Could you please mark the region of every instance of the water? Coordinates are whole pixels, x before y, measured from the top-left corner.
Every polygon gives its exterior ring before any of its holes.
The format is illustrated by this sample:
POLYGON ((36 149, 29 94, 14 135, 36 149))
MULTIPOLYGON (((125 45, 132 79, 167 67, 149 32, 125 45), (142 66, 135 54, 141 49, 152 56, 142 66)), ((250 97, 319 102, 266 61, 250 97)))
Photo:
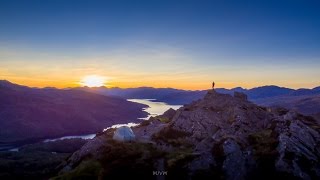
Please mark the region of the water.
MULTIPOLYGON (((162 102, 157 102, 153 101, 156 99, 126 99, 129 101, 144 104, 149 106, 143 109, 150 114, 147 116, 149 117, 141 118, 140 119, 146 120, 153 116, 156 116, 162 114, 166 111, 171 108, 175 110, 176 110, 182 106, 180 105, 170 105, 166 103, 162 102)), ((52 139, 47 139, 44 141, 42 142, 47 142, 59 140, 76 138, 89 139, 93 139, 95 136, 95 134, 86 134, 88 135, 70 136, 66 136, 58 138, 52 139)), ((103 130, 104 131, 111 128, 117 128, 122 126, 126 126, 133 127, 139 125, 139 123, 128 123, 126 124, 116 124, 103 130)))
POLYGON ((42 142, 50 142, 59 140, 70 139, 76 138, 87 139, 92 139, 94 138, 96 134, 89 134, 85 135, 71 136, 66 136, 58 138, 51 139, 47 139, 42 142))
POLYGON ((128 101, 135 102, 143 104, 150 106, 144 109, 144 111, 148 112, 150 114, 149 116, 145 118, 140 118, 146 120, 150 118, 152 116, 156 116, 162 114, 166 111, 171 108, 175 110, 176 110, 182 106, 183 105, 170 105, 166 103, 162 102, 157 102, 153 101, 156 99, 128 99, 128 101))
MULTIPOLYGON (((181 107, 183 105, 170 105, 166 103, 162 102, 157 102, 153 101, 156 99, 127 99, 128 101, 135 102, 143 104, 148 105, 148 107, 144 108, 144 112, 145 111, 149 113, 149 116, 144 118, 139 118, 145 120, 146 120, 153 116, 156 116, 162 114, 166 111, 171 108, 175 110, 181 107)), ((87 135, 70 136, 66 136, 58 138, 46 139, 42 142, 50 142, 59 140, 76 138, 87 139, 92 139, 94 138, 96 134, 85 134, 87 135)), ((126 124, 116 124, 112 126, 105 129, 104 130, 104 131, 111 128, 117 128, 122 126, 126 126, 133 127, 139 125, 139 123, 128 123, 126 124)), ((8 151, 17 151, 20 149, 16 148, 13 148, 8 151)))
MULTIPOLYGON (((129 101, 144 104, 149 106, 145 108, 144 107, 144 111, 149 113, 149 115, 148 116, 144 118, 139 118, 143 120, 148 120, 150 117, 160 115, 164 113, 166 111, 171 108, 175 110, 181 107, 181 105, 170 105, 163 102, 154 102, 155 99, 126 99, 129 101)), ((112 126, 105 129, 104 130, 104 131, 111 128, 117 128, 122 126, 126 126, 133 127, 139 125, 139 123, 129 123, 127 124, 117 124, 112 126)))
POLYGON ((9 151, 14 152, 18 152, 19 150, 19 148, 11 148, 13 149, 9 149, 9 151))

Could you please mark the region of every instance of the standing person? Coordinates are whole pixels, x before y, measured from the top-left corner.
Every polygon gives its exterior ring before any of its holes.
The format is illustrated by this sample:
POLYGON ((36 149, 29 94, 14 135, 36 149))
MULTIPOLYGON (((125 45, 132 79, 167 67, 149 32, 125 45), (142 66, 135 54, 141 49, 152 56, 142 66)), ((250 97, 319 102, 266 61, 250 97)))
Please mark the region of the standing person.
POLYGON ((212 89, 214 89, 215 83, 216 82, 212 82, 212 89))

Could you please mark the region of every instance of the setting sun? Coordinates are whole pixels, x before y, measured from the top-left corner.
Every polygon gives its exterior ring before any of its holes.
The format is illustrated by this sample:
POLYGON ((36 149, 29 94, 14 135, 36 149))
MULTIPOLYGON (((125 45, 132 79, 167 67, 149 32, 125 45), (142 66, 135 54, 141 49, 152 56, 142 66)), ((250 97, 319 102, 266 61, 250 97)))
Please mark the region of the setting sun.
POLYGON ((82 86, 95 87, 99 87, 104 86, 106 82, 106 78, 101 76, 95 75, 88 75, 90 76, 85 76, 80 82, 80 83, 82 86))

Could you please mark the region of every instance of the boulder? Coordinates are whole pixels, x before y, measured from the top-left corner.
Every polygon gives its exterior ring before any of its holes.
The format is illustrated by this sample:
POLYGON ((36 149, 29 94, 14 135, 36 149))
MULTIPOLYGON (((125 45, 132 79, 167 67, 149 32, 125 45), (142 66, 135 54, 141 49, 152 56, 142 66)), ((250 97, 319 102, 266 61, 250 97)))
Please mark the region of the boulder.
POLYGON ((234 97, 239 99, 246 100, 247 100, 247 95, 243 93, 239 92, 234 92, 234 97))
POLYGON ((168 109, 168 110, 164 112, 162 116, 168 118, 168 119, 172 119, 176 113, 177 112, 173 109, 172 108, 168 109))

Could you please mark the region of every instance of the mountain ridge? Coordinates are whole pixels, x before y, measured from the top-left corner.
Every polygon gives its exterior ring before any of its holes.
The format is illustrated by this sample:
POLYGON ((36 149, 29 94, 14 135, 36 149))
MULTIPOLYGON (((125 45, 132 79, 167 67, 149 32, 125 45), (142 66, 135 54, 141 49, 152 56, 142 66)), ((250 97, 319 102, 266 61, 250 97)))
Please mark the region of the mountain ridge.
MULTIPOLYGON (((249 100, 263 106, 276 106, 286 108, 292 108, 306 115, 311 115, 318 118, 317 114, 320 113, 320 101, 318 97, 320 94, 320 86, 310 89, 304 88, 294 89, 272 85, 263 86, 247 89, 240 87, 236 87, 231 89, 217 88, 215 90, 220 93, 228 94, 232 94, 237 91, 247 94, 249 100)), ((86 87, 79 87, 75 88, 68 88, 65 90, 77 90, 86 91, 102 95, 111 96, 128 99, 155 99, 154 101, 164 102, 173 105, 178 105, 190 103, 195 100, 201 99, 206 94, 207 90, 184 90, 172 88, 156 88, 150 87, 128 88, 127 89, 116 87, 111 88, 103 87, 96 87, 92 88, 86 87)), ((0 80, 0 86, 4 84, 11 86, 15 84, 5 80, 3 81, 0 80)), ((57 89, 55 88, 32 88, 35 89, 57 89)), ((28 88, 25 86, 19 86, 21 88, 28 88)))
MULTIPOLYGON (((316 87, 311 89, 302 88, 298 89, 293 89, 271 85, 263 86, 250 89, 246 89, 239 87, 234 88, 230 89, 220 88, 216 88, 215 91, 225 94, 232 94, 235 92, 241 92, 247 94, 249 100, 254 102, 260 105, 267 106, 278 106, 286 108, 291 108, 291 104, 295 105, 294 109, 299 111, 307 115, 312 115, 316 114, 320 112, 320 100, 317 98, 320 94, 320 87, 316 87), (307 102, 309 109, 304 108, 303 105, 307 102)), ((189 90, 187 91, 178 89, 168 88, 155 88, 147 87, 123 89, 119 88, 108 88, 104 87, 96 88, 80 88, 75 89, 83 90, 99 94, 106 95, 116 96, 124 98, 135 99, 156 99, 156 101, 164 102, 173 105, 178 105, 190 103, 195 100, 200 99, 206 94, 207 90, 203 90, 193 91, 189 90)))
POLYGON ((59 137, 67 135, 74 135, 95 133, 103 130, 103 129, 115 124, 119 124, 131 122, 139 122, 138 118, 147 116, 147 113, 142 110, 146 105, 130 102, 124 99, 116 97, 110 97, 93 93, 72 89, 64 90, 53 88, 31 88, 24 86, 16 85, 7 81, 0 81, 0 125, 2 130, 0 132, 0 143, 10 143, 55 137, 59 137))

